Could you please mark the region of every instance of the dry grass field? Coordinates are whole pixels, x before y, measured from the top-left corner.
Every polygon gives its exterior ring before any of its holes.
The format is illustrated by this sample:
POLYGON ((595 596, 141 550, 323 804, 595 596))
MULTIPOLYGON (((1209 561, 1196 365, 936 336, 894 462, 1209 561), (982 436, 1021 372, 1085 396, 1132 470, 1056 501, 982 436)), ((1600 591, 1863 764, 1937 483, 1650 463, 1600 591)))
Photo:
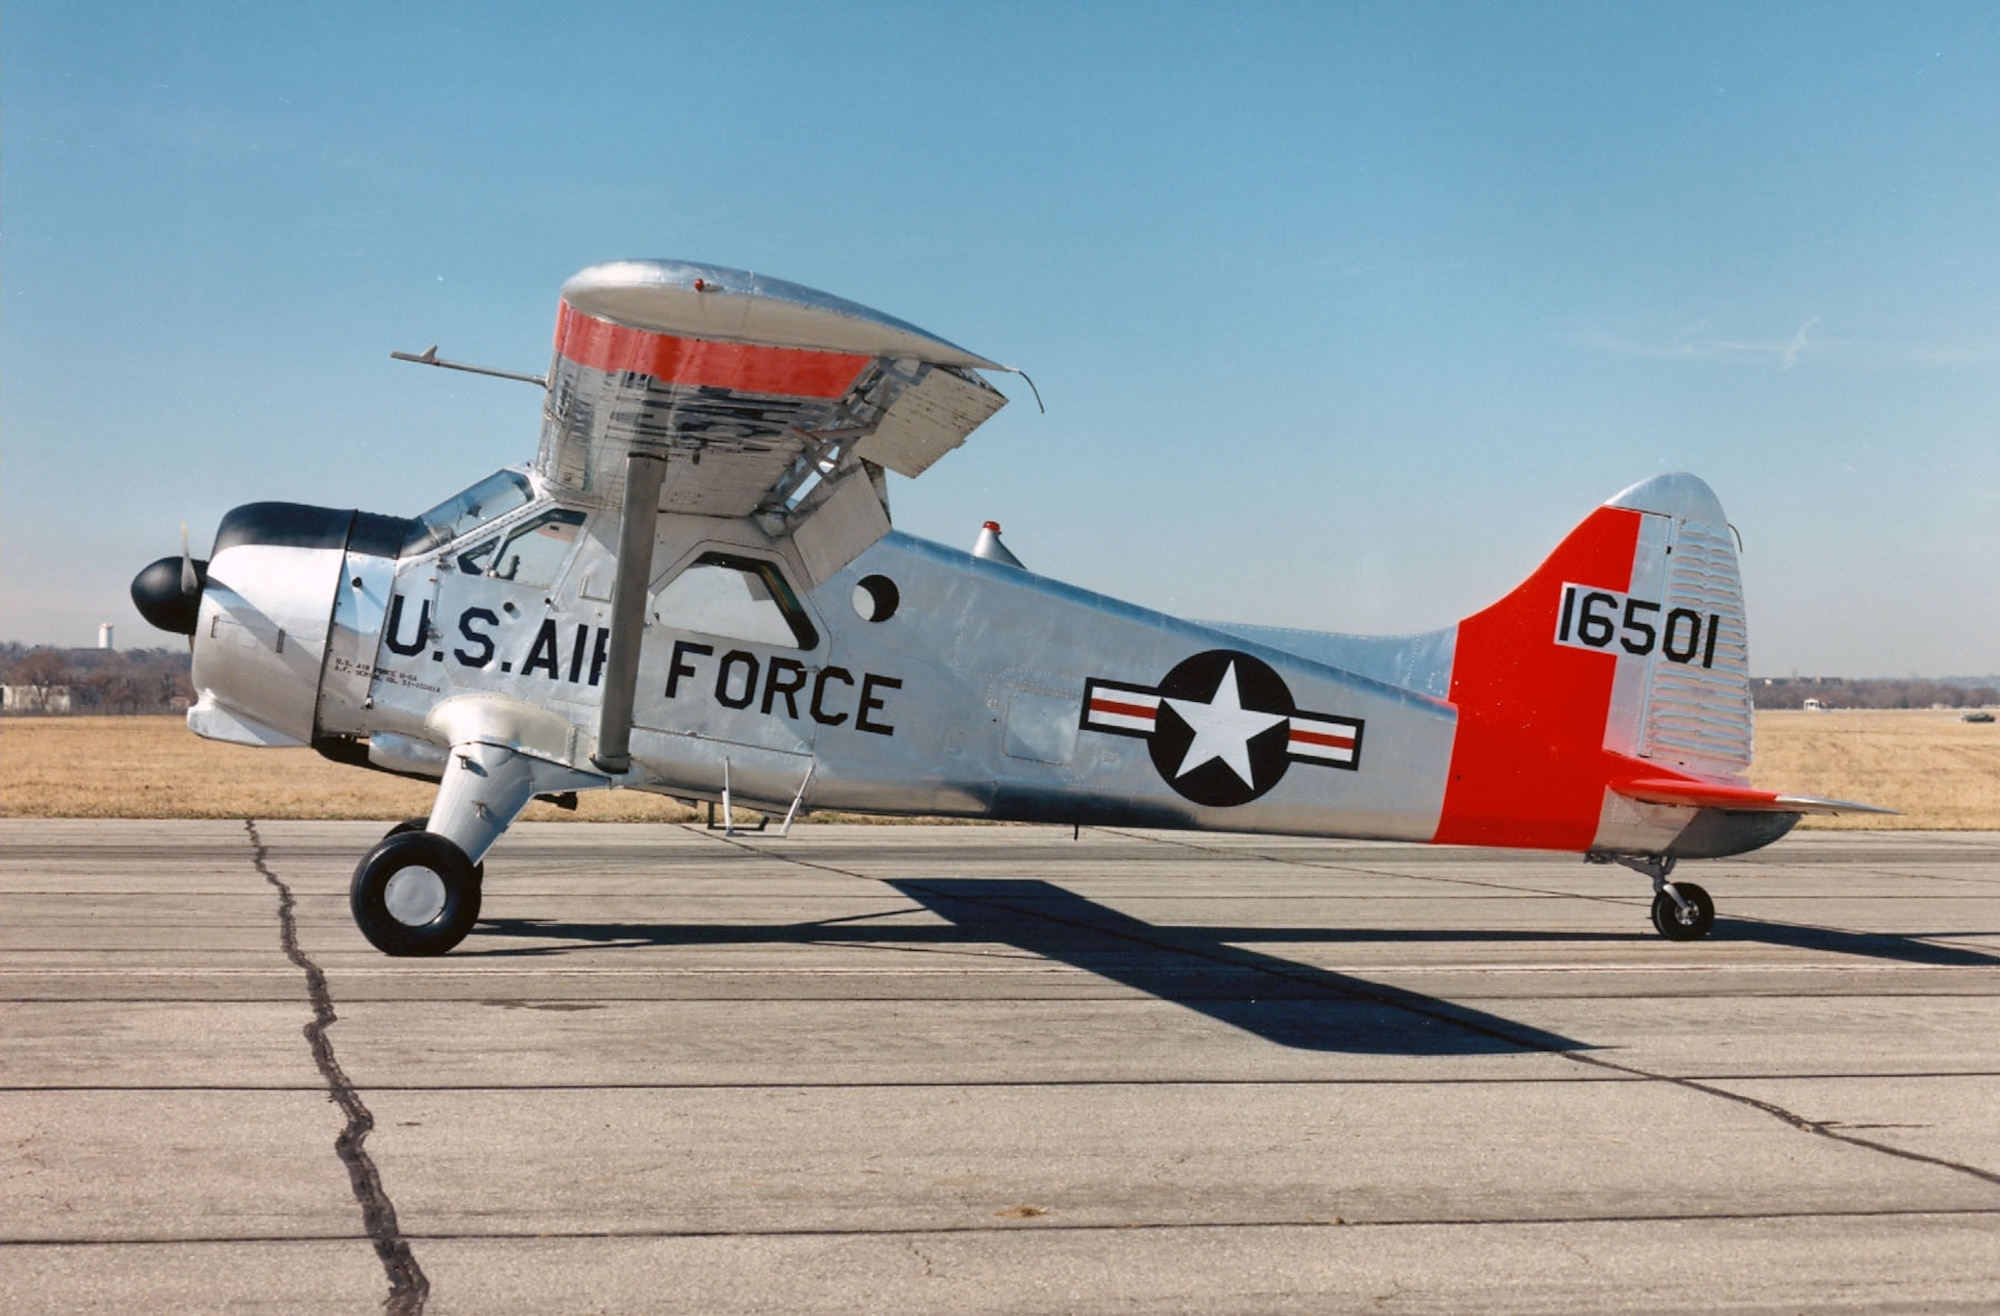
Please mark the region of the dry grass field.
POLYGON ((1752 783, 1760 787, 1875 804, 1903 811, 1901 817, 1845 815, 1807 819, 1801 826, 1832 828, 2000 829, 2000 723, 1968 724, 1956 710, 1836 710, 1828 712, 1773 710, 1758 713, 1752 783))
MULTIPOLYGON (((14 718, 0 720, 0 816, 170 818, 362 819, 393 821, 428 814, 435 790, 433 785, 334 763, 307 749, 257 749, 204 740, 191 734, 179 716, 14 718)), ((522 815, 526 820, 683 821, 697 817, 695 811, 665 798, 634 792, 601 792, 582 796, 574 813, 536 802, 522 815)))
MULTIPOLYGON (((77 817, 401 819, 428 813, 433 790, 429 785, 331 763, 308 750, 259 750, 205 741, 189 734, 178 717, 10 718, 0 722, 0 816, 77 817)), ((1776 711, 1758 714, 1755 785, 1902 809, 1901 817, 1862 816, 1807 819, 1808 827, 2000 829, 2000 724, 1966 724, 1953 712, 1844 710, 1827 713, 1776 711)), ((530 820, 685 821, 697 815, 673 801, 634 792, 584 794, 575 813, 536 803, 524 816, 530 820)))

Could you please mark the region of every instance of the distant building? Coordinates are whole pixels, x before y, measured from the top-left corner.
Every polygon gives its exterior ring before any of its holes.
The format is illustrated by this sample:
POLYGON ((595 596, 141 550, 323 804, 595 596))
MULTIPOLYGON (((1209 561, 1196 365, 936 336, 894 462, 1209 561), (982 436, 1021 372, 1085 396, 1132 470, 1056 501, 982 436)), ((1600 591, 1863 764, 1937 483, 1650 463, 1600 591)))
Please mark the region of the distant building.
POLYGON ((108 651, 115 648, 113 639, 114 631, 113 623, 101 623, 99 628, 98 649, 108 651))
POLYGON ((67 714, 72 713, 72 692, 68 685, 43 687, 18 684, 0 685, 0 703, 7 711, 24 713, 67 714))

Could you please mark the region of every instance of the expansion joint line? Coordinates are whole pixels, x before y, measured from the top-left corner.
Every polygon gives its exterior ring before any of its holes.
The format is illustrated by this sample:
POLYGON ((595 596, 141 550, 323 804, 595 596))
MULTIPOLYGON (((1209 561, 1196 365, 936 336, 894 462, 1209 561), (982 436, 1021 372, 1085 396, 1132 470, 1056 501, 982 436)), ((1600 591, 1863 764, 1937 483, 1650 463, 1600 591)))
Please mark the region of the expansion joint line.
POLYGON ((269 867, 268 850, 252 820, 245 819, 245 828, 254 850, 253 866, 279 894, 278 912, 282 946, 288 959, 304 973, 313 1017, 303 1030, 318 1070, 326 1082, 330 1098, 342 1110, 346 1123, 335 1140, 335 1152, 348 1171, 352 1192, 362 1212, 365 1228, 391 1286, 383 1308, 391 1316, 419 1316, 428 1298, 429 1284, 399 1226, 395 1209, 381 1181, 379 1171, 363 1145, 375 1120, 337 1059, 327 1030, 337 1019, 324 973, 299 945, 293 892, 269 867))

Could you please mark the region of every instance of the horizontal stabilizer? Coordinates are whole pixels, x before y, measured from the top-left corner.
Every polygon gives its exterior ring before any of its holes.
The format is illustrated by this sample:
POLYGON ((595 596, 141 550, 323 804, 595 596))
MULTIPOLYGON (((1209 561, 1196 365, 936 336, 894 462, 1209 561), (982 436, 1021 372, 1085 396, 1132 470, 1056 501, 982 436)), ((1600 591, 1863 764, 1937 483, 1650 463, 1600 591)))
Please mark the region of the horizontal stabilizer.
POLYGON ((1725 809, 1742 812, 1776 812, 1826 814, 1856 813, 1873 814, 1897 814, 1896 810, 1860 803, 1767 791, 1745 786, 1691 779, 1653 776, 1616 781, 1611 788, 1619 794, 1637 801, 1658 804, 1725 809))

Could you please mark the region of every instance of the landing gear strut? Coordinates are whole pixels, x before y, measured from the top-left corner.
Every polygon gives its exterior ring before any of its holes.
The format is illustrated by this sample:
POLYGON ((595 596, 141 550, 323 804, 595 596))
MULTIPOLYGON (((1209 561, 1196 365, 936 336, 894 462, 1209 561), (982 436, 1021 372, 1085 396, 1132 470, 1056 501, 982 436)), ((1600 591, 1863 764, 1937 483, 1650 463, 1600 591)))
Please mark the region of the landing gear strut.
POLYGON ((1704 888, 1691 882, 1673 882, 1668 880, 1676 861, 1670 854, 1641 857, 1619 855, 1614 857, 1617 862, 1649 877, 1655 892, 1651 907, 1651 919, 1657 931, 1669 940, 1684 941, 1697 940, 1707 935, 1713 926, 1715 914, 1713 901, 1704 888))
POLYGON ((611 778, 570 768, 558 760, 518 750, 514 743, 559 744, 575 732, 570 723, 547 711, 484 697, 446 700, 438 706, 448 712, 443 729, 452 742, 430 817, 398 823, 356 868, 350 889, 350 906, 361 933, 378 949, 397 956, 440 956, 459 944, 473 928, 480 913, 484 855, 534 796, 611 786, 611 778))

